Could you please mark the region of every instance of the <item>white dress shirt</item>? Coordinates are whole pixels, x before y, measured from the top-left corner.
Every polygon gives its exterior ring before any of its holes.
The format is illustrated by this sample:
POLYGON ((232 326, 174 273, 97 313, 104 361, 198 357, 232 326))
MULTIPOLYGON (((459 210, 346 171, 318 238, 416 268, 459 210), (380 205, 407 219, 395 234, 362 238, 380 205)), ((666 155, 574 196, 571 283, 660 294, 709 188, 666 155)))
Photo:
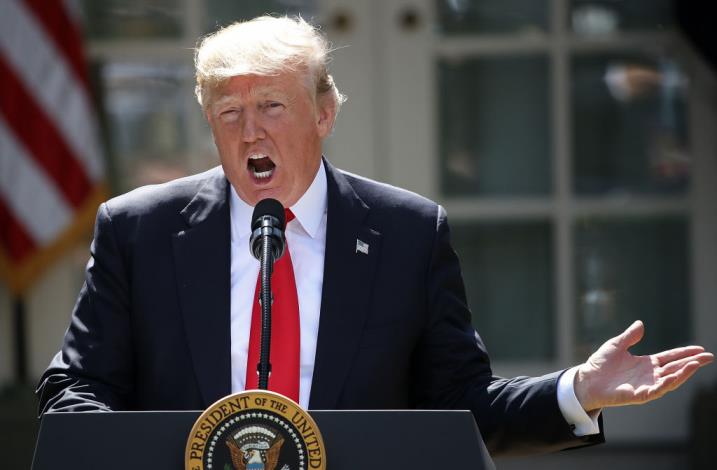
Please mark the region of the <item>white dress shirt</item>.
MULTIPOLYGON (((294 220, 287 225, 286 232, 287 244, 291 254, 295 275, 299 305, 301 334, 300 343, 300 380, 299 403, 304 409, 308 409, 316 351, 323 282, 327 216, 327 183, 324 165, 322 161, 318 172, 309 188, 291 209, 295 216, 294 220)), ((244 391, 245 385, 249 338, 254 293, 260 265, 250 252, 249 245, 251 219, 253 208, 240 199, 232 186, 230 198, 231 236, 231 321, 231 341, 232 393, 244 391)), ((598 412, 587 414, 575 396, 573 382, 577 366, 563 373, 558 384, 558 405, 567 422, 573 426, 575 434, 579 436, 598 433, 599 429, 597 422, 598 412)))
MULTIPOLYGON (((326 234, 327 183, 323 161, 309 188, 291 209, 295 217, 286 227, 287 246, 290 251, 295 275, 300 317, 300 370, 299 403, 304 409, 308 408, 315 360, 322 292, 326 234)), ((247 360, 253 300, 259 269, 259 263, 250 252, 251 218, 254 208, 245 203, 232 187, 230 197, 231 237, 231 269, 230 273, 231 291, 230 307, 232 386, 233 393, 245 390, 247 360)))

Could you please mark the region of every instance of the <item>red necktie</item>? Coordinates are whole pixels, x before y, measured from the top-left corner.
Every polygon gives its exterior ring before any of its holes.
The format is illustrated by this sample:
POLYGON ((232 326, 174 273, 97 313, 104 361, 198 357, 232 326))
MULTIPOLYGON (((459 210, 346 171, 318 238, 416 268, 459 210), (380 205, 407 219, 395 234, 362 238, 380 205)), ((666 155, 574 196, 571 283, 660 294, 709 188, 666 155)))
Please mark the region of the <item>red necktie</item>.
MULTIPOLYGON (((271 371, 268 383, 269 390, 274 391, 290 398, 298 403, 299 399, 300 335, 299 307, 294 273, 289 248, 287 243, 285 253, 274 265, 272 277, 272 290, 274 297, 272 308, 272 325, 270 355, 271 371)), ((261 321, 261 308, 259 304, 260 290, 260 273, 257 282, 253 305, 247 366, 246 390, 258 388, 258 379, 257 366, 260 355, 261 321)), ((286 225, 294 218, 294 214, 286 208, 286 225)))

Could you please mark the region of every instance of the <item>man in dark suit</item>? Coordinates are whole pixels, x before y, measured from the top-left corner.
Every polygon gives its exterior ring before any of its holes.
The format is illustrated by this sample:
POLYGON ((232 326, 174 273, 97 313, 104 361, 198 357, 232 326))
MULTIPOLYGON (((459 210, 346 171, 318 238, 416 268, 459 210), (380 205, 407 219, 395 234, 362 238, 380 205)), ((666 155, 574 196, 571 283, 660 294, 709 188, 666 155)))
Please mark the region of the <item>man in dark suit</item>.
POLYGON ((436 408, 472 410, 491 452, 541 452, 603 441, 597 420, 601 407, 648 401, 674 389, 713 357, 695 345, 645 357, 633 357, 626 350, 643 335, 640 322, 608 342, 581 366, 541 377, 506 379, 493 376, 482 340, 471 327, 458 260, 451 246, 445 212, 439 205, 412 193, 339 171, 321 157, 321 144, 331 131, 342 98, 326 68, 328 48, 324 39, 304 21, 286 18, 263 18, 230 26, 205 39, 197 52, 197 95, 211 127, 222 162, 221 168, 158 186, 141 188, 100 206, 86 277, 63 347, 42 378, 38 391, 41 411, 203 409, 224 395, 244 389, 253 365, 247 363, 249 321, 258 267, 247 252, 250 208, 267 196, 277 199, 297 217, 286 227, 301 315, 300 403, 313 409, 361 409, 436 408))

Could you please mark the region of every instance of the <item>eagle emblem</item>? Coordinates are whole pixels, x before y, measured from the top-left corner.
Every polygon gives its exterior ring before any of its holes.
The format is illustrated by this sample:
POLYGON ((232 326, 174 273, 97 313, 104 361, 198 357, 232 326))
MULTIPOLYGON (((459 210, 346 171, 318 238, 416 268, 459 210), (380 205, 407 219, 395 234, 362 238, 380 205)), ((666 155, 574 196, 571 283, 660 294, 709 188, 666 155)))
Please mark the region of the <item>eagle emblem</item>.
POLYGON ((265 426, 250 425, 240 429, 227 438, 225 442, 230 451, 232 463, 235 470, 275 470, 277 466, 282 445, 284 444, 284 438, 273 428, 265 426))
POLYGON ((193 426, 185 447, 185 470, 326 470, 326 453, 321 433, 310 415, 292 400, 274 392, 263 390, 250 390, 230 395, 217 401, 202 413, 193 426))

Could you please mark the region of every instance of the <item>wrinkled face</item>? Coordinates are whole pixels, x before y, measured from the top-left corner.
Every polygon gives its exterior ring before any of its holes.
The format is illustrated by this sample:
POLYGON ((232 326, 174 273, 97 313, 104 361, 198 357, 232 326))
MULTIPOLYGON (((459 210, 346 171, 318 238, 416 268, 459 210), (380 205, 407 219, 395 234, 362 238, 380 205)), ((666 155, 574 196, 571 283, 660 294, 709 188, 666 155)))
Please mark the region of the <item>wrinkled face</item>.
POLYGON ((274 76, 236 76, 227 81, 216 90, 206 112, 226 176, 241 199, 253 207, 261 199, 270 198, 278 199, 286 208, 295 204, 312 182, 320 165, 322 140, 330 133, 335 115, 334 106, 329 98, 317 98, 306 88, 304 76, 296 73, 286 73, 274 76))

